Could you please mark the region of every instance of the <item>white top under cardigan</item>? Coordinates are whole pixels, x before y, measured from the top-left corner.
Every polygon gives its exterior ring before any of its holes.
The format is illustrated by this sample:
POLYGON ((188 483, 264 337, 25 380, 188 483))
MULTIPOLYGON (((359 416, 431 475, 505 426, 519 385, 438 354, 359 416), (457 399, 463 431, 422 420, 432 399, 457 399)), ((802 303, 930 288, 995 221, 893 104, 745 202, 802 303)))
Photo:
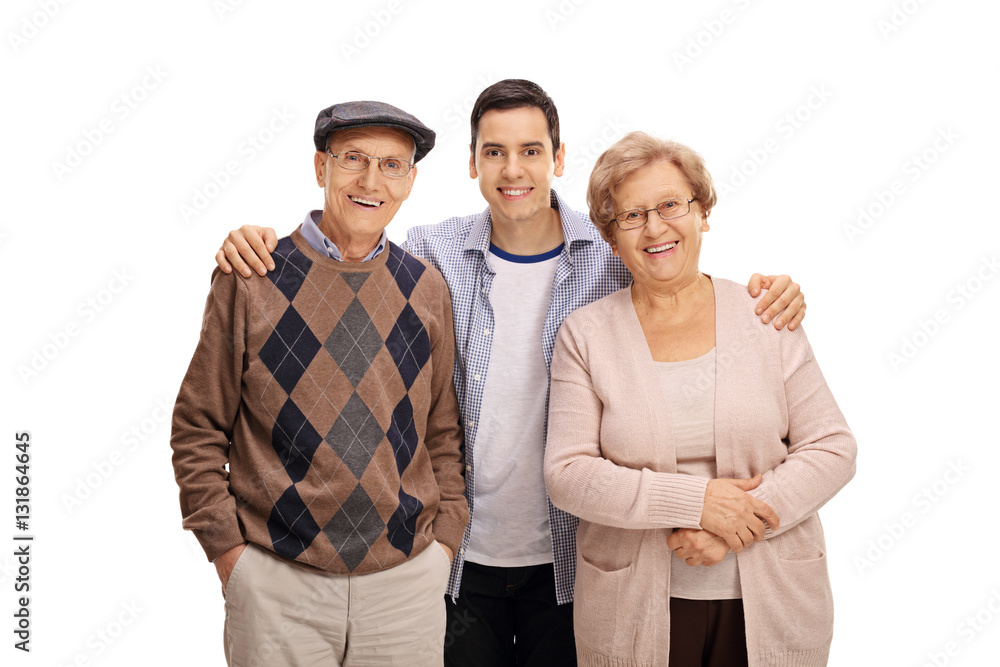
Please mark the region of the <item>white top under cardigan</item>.
MULTIPOLYGON (((712 479, 717 478, 714 429, 716 352, 714 347, 707 353, 694 359, 655 363, 663 395, 671 409, 668 415, 674 437, 677 472, 712 479)), ((692 600, 741 599, 741 595, 736 554, 730 550, 720 562, 712 566, 689 566, 679 560, 673 562, 670 585, 671 597, 692 600)))
MULTIPOLYGON (((699 528, 707 479, 676 473, 675 448, 668 418, 670 408, 660 389, 653 361, 627 288, 572 312, 559 331, 551 369, 552 383, 544 475, 553 504, 581 518, 577 536, 578 555, 574 615, 579 665, 667 665, 669 650, 669 580, 673 557, 664 540, 673 527, 699 528)), ((716 278, 716 354, 715 436, 718 476, 744 479, 763 472, 763 482, 751 493, 769 504, 780 517, 780 528, 738 554, 750 666, 826 665, 832 637, 833 609, 822 529, 817 512, 855 473, 856 443, 820 371, 802 328, 778 331, 754 314, 755 301, 742 285, 716 278)))

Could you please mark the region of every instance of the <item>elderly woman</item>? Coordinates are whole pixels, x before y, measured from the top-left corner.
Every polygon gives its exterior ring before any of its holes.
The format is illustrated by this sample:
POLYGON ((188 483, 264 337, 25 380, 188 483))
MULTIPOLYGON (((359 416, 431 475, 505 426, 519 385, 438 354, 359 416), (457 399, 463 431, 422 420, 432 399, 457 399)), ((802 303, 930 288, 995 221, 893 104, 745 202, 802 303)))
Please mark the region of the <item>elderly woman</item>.
POLYGON ((717 195, 700 155, 682 145, 633 131, 598 159, 590 180, 588 198, 591 218, 634 276, 631 286, 573 312, 560 328, 554 354, 545 477, 552 503, 579 517, 574 619, 580 665, 719 665, 826 665, 832 635, 833 612, 822 527, 817 512, 854 475, 856 443, 816 363, 803 330, 783 332, 759 323, 744 286, 699 272, 700 248, 717 195))

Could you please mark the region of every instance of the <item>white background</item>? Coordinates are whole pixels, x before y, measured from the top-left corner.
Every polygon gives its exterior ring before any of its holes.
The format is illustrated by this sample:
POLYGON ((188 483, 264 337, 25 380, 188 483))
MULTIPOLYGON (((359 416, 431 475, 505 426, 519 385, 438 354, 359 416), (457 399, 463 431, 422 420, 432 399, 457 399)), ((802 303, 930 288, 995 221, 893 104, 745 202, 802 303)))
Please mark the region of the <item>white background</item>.
POLYGON ((420 164, 414 192, 389 229, 398 242, 409 226, 480 211, 485 205, 467 171, 468 113, 480 89, 503 77, 528 77, 550 92, 561 113, 568 168, 557 188, 580 210, 589 169, 599 152, 628 130, 641 129, 680 140, 703 152, 719 186, 733 186, 712 214, 701 269, 743 282, 755 271, 789 274, 803 285, 809 307, 806 327, 821 364, 859 443, 858 476, 823 511, 837 613, 831 665, 994 665, 1000 644, 1000 572, 996 565, 998 304, 996 183, 1000 6, 989 2, 718 0, 706 3, 561 2, 447 3, 427 0, 182 2, 7 0, 2 11, 0 260, 5 268, 0 475, 0 614, 4 664, 69 665, 222 664, 223 603, 215 571, 181 522, 168 445, 170 408, 195 345, 215 252, 227 231, 245 223, 268 225, 287 235, 322 198, 312 173, 311 126, 318 110, 340 100, 384 99, 413 113, 440 132, 439 146, 420 164), (32 653, 14 651, 14 433, 32 433, 31 562, 32 653), (213 187, 212 175, 233 160, 240 170, 224 187, 213 187), (277 133, 267 129, 276 109, 294 119, 277 133), (873 214, 851 234, 861 207, 873 214))

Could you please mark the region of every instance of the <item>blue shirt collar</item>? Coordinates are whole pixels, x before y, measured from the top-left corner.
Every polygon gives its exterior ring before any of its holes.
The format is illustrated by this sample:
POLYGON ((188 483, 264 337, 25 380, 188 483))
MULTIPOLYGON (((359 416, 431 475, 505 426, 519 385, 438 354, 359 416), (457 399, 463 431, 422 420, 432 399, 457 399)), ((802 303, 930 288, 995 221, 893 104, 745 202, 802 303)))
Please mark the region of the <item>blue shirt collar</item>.
MULTIPOLYGON (((306 216, 301 228, 302 235, 314 250, 339 261, 343 261, 342 255, 336 245, 326 237, 318 227, 322 214, 322 210, 312 210, 306 216)), ((385 248, 387 241, 387 232, 383 229, 380 239, 375 248, 361 261, 369 261, 381 253, 385 248)))

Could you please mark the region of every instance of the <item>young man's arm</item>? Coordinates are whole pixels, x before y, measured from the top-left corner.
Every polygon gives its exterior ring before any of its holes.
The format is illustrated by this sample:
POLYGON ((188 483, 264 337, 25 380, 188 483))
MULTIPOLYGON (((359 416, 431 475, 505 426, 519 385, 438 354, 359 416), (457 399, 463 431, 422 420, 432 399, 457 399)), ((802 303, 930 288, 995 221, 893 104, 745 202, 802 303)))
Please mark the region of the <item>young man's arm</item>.
MULTIPOLYGON (((224 273, 228 274, 235 270, 248 279, 255 272, 262 276, 275 267, 270 254, 278 244, 275 229, 253 225, 245 225, 231 231, 216 255, 217 264, 224 273)), ((765 324, 773 320, 775 328, 780 329, 787 325, 790 331, 796 329, 806 315, 806 304, 799 285, 786 275, 775 275, 765 276, 755 272, 748 282, 748 290, 755 298, 762 289, 768 290, 757 306, 757 313, 765 324)))
POLYGON ((239 527, 235 497, 229 492, 229 474, 226 470, 233 427, 240 403, 245 335, 245 288, 240 278, 217 271, 213 275, 212 286, 206 303, 200 339, 180 389, 174 408, 171 441, 175 477, 180 489, 180 500, 184 528, 193 531, 210 560, 214 562, 222 584, 226 585, 233 566, 246 544, 239 527))

